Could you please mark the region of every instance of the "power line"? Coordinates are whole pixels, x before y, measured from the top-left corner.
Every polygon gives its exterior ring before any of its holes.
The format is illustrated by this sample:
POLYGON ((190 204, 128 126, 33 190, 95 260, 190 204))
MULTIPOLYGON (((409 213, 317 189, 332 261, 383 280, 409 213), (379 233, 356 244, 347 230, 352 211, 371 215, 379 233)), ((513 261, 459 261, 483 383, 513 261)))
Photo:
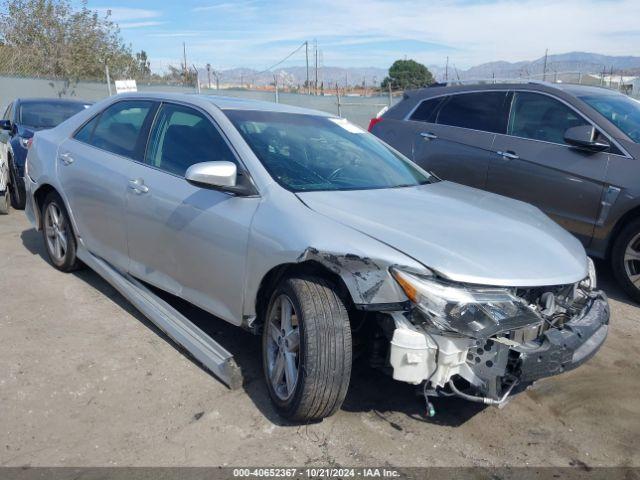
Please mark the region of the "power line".
POLYGON ((284 58, 275 64, 264 70, 255 74, 256 76, 270 71, 274 68, 283 63, 290 58, 296 53, 300 50, 306 45, 306 42, 302 42, 297 48, 284 58))

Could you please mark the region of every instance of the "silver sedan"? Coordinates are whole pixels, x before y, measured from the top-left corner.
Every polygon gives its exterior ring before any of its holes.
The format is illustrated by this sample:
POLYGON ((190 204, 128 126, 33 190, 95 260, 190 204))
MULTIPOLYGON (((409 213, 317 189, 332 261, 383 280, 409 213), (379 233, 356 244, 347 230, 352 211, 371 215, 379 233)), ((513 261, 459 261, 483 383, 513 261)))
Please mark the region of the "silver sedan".
POLYGON ((28 195, 27 214, 42 234, 52 265, 65 272, 87 263, 126 292, 144 292, 148 301, 155 288, 175 295, 226 321, 263 336, 262 355, 267 388, 279 414, 297 420, 322 419, 339 409, 347 392, 354 352, 396 379, 420 386, 430 412, 430 396, 455 395, 477 402, 499 404, 516 391, 538 379, 574 368, 592 356, 606 338, 609 314, 606 298, 597 290, 594 269, 579 242, 532 205, 437 179, 373 136, 339 117, 282 105, 216 97, 158 94, 129 94, 106 99, 51 130, 37 133, 29 153, 25 177, 28 195))

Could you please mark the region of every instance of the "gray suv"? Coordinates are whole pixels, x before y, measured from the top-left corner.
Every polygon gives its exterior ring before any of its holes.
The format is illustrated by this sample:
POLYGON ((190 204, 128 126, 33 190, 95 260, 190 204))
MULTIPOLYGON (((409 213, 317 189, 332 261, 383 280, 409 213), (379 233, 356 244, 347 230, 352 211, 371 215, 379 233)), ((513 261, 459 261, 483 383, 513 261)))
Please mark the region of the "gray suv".
POLYGON ((406 93, 402 101, 371 123, 370 131, 426 169, 445 179, 532 203, 577 237, 592 256, 610 260, 617 279, 628 294, 640 302, 640 102, 605 88, 569 85, 529 84, 497 84, 448 87, 434 87, 406 93))

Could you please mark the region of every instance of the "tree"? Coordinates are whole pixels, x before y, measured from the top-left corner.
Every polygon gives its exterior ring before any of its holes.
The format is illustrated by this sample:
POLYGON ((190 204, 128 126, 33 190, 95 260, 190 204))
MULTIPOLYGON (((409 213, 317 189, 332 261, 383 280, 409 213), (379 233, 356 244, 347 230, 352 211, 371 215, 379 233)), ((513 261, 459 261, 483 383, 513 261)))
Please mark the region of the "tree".
MULTIPOLYGON (((115 78, 131 76, 139 72, 143 62, 147 68, 146 52, 143 58, 137 58, 132 55, 130 47, 123 42, 118 27, 110 18, 110 13, 103 17, 88 8, 86 0, 82 0, 79 8, 75 10, 69 0, 0 0, 0 35, 4 43, 4 49, 10 51, 12 58, 19 58, 20 71, 8 73, 59 79, 72 83, 82 80, 104 79, 105 65, 108 64, 111 73, 115 78)), ((141 70, 146 73, 146 67, 141 70)))
POLYGON ((388 89, 390 84, 392 89, 406 90, 425 87, 435 82, 433 76, 426 66, 413 60, 396 60, 389 69, 389 76, 384 79, 381 85, 382 89, 388 89))

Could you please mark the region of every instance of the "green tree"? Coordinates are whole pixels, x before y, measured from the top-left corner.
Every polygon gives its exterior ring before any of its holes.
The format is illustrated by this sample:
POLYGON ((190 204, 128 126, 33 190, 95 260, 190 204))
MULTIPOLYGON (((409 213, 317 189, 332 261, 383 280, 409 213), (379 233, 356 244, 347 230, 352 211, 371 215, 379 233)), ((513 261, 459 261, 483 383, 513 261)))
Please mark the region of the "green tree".
POLYGON ((79 8, 74 9, 70 0, 0 0, 0 36, 3 40, 5 53, 10 52, 12 58, 19 58, 19 72, 6 72, 7 68, 17 68, 14 61, 9 67, 5 61, 0 67, 6 73, 61 79, 69 83, 85 80, 103 79, 107 63, 114 78, 131 76, 139 72, 142 59, 133 56, 130 47, 123 42, 117 25, 110 18, 110 14, 103 16, 88 8, 86 0, 82 0, 79 8))
POLYGON ((396 60, 389 69, 389 75, 383 81, 381 85, 382 89, 388 89, 390 85, 393 90, 405 90, 425 87, 434 83, 434 79, 432 74, 424 65, 412 60, 396 60))

